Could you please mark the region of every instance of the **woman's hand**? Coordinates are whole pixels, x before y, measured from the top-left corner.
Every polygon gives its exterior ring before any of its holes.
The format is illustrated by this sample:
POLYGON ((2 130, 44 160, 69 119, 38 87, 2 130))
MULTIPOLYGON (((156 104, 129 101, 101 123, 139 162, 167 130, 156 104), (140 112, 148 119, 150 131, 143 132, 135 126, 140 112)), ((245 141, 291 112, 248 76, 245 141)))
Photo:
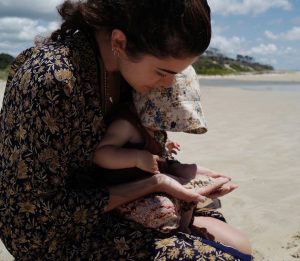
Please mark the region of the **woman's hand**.
POLYGON ((202 194, 203 195, 212 199, 218 198, 232 192, 234 190, 238 188, 238 185, 232 183, 226 178, 222 178, 217 178, 214 182, 214 184, 204 187, 198 190, 197 192, 202 194))
POLYGON ((179 199, 189 202, 204 202, 206 199, 206 197, 212 198, 216 198, 227 194, 231 192, 238 187, 237 185, 229 183, 229 179, 225 178, 217 178, 213 184, 202 188, 197 190, 193 189, 188 189, 181 185, 186 183, 186 179, 180 178, 166 174, 160 174, 155 176, 158 181, 158 187, 156 188, 156 192, 164 192, 179 199))
POLYGON ((204 202, 206 198, 200 193, 190 189, 186 189, 177 179, 181 179, 176 177, 164 174, 158 174, 147 178, 132 182, 117 185, 109 187, 109 197, 107 206, 105 211, 109 211, 121 205, 132 201, 147 195, 154 193, 159 193, 163 192, 168 194, 178 199, 183 200, 189 202, 204 202))
POLYGON ((181 200, 188 202, 204 202, 206 199, 206 197, 213 197, 227 194, 234 189, 232 186, 227 184, 229 180, 225 178, 220 179, 214 184, 210 186, 202 188, 197 191, 192 189, 188 189, 184 187, 181 183, 185 184, 186 180, 184 179, 173 176, 166 174, 158 174, 145 179, 133 182, 121 184, 115 186, 109 187, 110 194, 108 204, 105 211, 109 211, 121 205, 137 199, 146 195, 153 193, 157 193, 162 192, 181 200))
POLYGON ((155 192, 163 192, 178 199, 188 202, 203 202, 207 199, 205 197, 193 190, 185 188, 179 181, 183 181, 180 178, 166 174, 159 174, 154 176, 155 177, 157 182, 157 186, 155 188, 155 192))

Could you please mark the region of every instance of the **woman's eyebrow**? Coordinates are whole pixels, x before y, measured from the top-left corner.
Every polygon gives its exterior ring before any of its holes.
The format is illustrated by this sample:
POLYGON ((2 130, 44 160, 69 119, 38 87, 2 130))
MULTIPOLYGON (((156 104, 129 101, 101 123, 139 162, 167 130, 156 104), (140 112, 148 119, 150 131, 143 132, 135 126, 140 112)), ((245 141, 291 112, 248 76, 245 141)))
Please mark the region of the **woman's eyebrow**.
POLYGON ((174 74, 174 75, 179 73, 177 72, 175 72, 167 69, 159 68, 158 66, 157 70, 158 69, 165 72, 172 74, 174 74))

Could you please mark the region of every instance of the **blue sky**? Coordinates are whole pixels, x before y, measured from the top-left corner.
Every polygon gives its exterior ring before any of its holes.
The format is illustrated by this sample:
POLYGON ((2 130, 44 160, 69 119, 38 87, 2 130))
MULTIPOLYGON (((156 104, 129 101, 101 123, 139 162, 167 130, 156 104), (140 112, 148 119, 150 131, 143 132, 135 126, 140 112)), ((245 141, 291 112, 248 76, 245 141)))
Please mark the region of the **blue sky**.
MULTIPOLYGON (((275 69, 282 70, 300 70, 300 0, 208 0, 212 10, 213 35, 211 46, 217 48, 224 54, 234 58, 237 54, 248 55, 254 57, 256 61, 267 64, 271 64, 275 69)), ((59 24, 59 19, 55 7, 63 0, 0 0, 0 53, 3 52, 15 55, 24 49, 33 45, 33 40, 36 35, 46 35, 51 31, 57 28, 59 24)))
POLYGON ((300 0, 245 0, 241 1, 235 0, 209 0, 212 9, 213 31, 213 37, 211 46, 220 49, 221 52, 231 57, 235 57, 236 54, 249 55, 255 58, 256 61, 274 66, 277 70, 300 70, 300 0))

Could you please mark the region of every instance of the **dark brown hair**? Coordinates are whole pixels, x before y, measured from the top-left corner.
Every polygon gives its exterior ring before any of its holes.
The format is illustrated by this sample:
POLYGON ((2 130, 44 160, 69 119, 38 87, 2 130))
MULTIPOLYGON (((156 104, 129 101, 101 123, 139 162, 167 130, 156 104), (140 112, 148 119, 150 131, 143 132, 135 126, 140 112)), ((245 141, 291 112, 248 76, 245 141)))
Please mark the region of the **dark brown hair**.
POLYGON ((54 40, 65 37, 79 30, 91 32, 98 28, 103 28, 109 31, 115 29, 119 29, 124 32, 127 38, 126 52, 133 57, 137 57, 143 54, 147 54, 162 58, 167 57, 177 58, 198 55, 204 52, 207 48, 210 42, 211 34, 210 9, 206 0, 88 0, 84 2, 73 2, 66 0, 58 9, 63 21, 60 29, 52 33, 51 39, 54 40))

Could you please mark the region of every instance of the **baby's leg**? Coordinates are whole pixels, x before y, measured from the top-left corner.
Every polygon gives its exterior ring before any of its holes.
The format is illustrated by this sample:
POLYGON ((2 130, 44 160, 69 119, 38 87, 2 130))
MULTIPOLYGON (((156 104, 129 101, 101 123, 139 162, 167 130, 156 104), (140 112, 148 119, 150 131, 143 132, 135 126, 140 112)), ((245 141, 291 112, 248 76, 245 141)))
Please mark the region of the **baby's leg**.
POLYGON ((225 245, 230 246, 238 250, 243 253, 251 255, 251 245, 249 241, 245 235, 240 231, 226 223, 214 218, 210 217, 203 217, 195 216, 194 221, 192 227, 192 234, 200 234, 210 240, 218 241, 225 245))

